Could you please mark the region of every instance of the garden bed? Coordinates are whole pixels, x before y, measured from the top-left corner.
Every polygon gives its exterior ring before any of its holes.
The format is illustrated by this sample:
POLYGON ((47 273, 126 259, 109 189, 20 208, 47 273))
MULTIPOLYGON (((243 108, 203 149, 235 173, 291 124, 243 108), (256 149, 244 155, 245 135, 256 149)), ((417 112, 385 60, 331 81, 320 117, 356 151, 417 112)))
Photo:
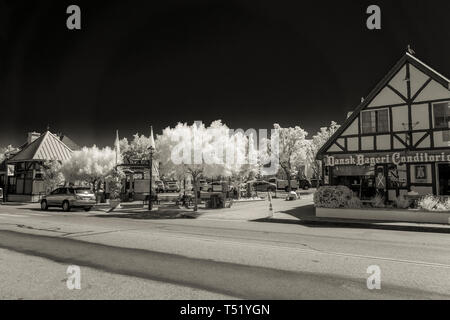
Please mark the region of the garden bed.
POLYGON ((352 219, 366 220, 389 221, 403 222, 426 223, 450 224, 450 212, 430 212, 417 209, 413 209, 371 208, 352 209, 344 208, 322 208, 316 207, 316 217, 329 218, 352 219))
POLYGON ((260 198, 243 198, 239 199, 233 199, 233 205, 239 204, 241 203, 258 202, 262 201, 266 201, 266 199, 260 198))

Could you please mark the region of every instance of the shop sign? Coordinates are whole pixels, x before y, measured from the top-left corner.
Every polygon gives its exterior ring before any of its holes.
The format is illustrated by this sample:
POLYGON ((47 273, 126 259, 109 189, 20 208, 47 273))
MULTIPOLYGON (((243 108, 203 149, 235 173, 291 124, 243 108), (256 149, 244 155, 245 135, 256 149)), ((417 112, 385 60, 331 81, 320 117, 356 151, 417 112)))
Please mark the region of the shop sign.
POLYGON ((343 158, 337 158, 333 156, 327 156, 325 159, 325 166, 330 167, 345 165, 354 165, 361 166, 370 165, 385 164, 392 163, 396 165, 407 163, 441 162, 450 162, 450 154, 440 153, 442 154, 430 154, 426 152, 419 152, 412 155, 406 155, 399 153, 387 154, 383 156, 369 156, 361 154, 351 155, 347 157, 343 158))

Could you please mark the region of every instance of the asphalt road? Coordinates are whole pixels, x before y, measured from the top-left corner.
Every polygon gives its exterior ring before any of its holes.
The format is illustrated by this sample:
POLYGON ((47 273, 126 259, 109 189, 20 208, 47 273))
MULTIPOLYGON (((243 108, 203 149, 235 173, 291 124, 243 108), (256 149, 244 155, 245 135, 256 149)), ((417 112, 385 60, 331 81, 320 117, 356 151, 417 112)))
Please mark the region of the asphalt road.
MULTIPOLYGON (((270 299, 450 299, 450 234, 316 226, 245 221, 246 214, 253 217, 265 203, 242 206, 242 220, 236 219, 237 209, 233 210, 233 219, 226 219, 226 214, 218 214, 206 219, 154 219, 150 216, 140 219, 113 217, 102 212, 77 212, 64 213, 57 210, 39 211, 37 205, 11 206, 0 206, 0 284, 0 298, 57 298, 110 299, 114 298, 147 299, 219 299, 223 298, 270 299), (83 274, 82 289, 75 292, 65 288, 66 268, 70 265, 79 265, 83 274), (368 277, 367 268, 374 265, 381 269, 381 290, 368 290, 366 283, 368 277)), ((274 204, 281 207, 282 201, 274 204)))

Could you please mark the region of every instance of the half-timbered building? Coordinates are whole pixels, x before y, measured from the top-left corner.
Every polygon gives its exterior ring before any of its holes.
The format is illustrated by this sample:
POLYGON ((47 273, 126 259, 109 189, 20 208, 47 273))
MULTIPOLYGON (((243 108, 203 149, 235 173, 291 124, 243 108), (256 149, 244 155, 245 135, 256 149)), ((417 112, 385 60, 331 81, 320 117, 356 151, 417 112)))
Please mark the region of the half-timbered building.
POLYGON ((325 185, 347 185, 364 198, 372 197, 378 192, 383 192, 388 200, 393 200, 397 196, 411 191, 423 194, 450 195, 450 92, 449 88, 450 80, 411 54, 406 53, 352 113, 348 117, 345 122, 339 129, 318 152, 317 158, 323 161, 324 181, 325 185))
POLYGON ((17 202, 37 202, 50 190, 46 190, 44 183, 42 170, 43 166, 46 161, 59 161, 61 162, 70 158, 73 152, 79 148, 73 141, 61 135, 54 134, 47 130, 46 132, 42 134, 33 132, 28 134, 27 142, 21 147, 19 152, 5 161, 5 166, 13 167, 12 174, 4 176, 7 182, 6 193, 8 201, 17 202), (68 142, 74 150, 68 147, 65 142, 68 142))

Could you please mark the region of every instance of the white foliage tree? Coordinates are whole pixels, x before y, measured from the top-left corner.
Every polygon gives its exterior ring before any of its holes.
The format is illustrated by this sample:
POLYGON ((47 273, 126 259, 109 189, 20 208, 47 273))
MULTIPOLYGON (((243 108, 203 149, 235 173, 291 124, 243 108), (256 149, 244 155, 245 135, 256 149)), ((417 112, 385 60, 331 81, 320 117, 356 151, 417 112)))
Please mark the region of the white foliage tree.
POLYGON ((306 151, 308 143, 306 139, 307 132, 298 126, 294 127, 283 128, 278 124, 274 124, 274 128, 278 135, 279 147, 279 166, 284 172, 288 181, 288 192, 291 192, 291 178, 298 173, 299 166, 305 162, 306 158, 306 151))
POLYGON ((9 158, 20 150, 20 149, 15 147, 11 145, 9 145, 6 147, 0 148, 0 163, 9 158))
POLYGON ((314 135, 312 140, 309 140, 306 151, 306 157, 308 165, 310 166, 313 172, 313 176, 321 180, 322 171, 321 173, 321 162, 315 159, 319 150, 331 137, 340 127, 336 122, 332 121, 329 127, 322 127, 316 135, 314 135))
POLYGON ((150 141, 150 137, 146 137, 145 135, 139 135, 137 132, 133 137, 133 139, 129 142, 127 138, 121 139, 119 143, 122 157, 129 163, 133 160, 148 160, 150 155, 149 152, 150 141))
POLYGON ((222 176, 227 177, 240 170, 245 161, 245 157, 246 137, 242 134, 238 133, 234 135, 230 135, 230 129, 218 119, 210 124, 209 128, 199 121, 192 125, 180 123, 174 128, 169 127, 163 130, 162 135, 158 135, 156 141, 157 156, 163 165, 165 175, 173 175, 177 176, 188 175, 193 183, 194 189, 194 210, 197 211, 198 179, 203 176, 212 177, 222 176))
POLYGON ((60 161, 52 160, 54 161, 45 161, 42 165, 41 171, 44 184, 45 191, 47 193, 55 189, 59 186, 65 182, 64 176, 61 170, 62 165, 60 161))
POLYGON ((61 170, 67 182, 86 182, 92 185, 94 191, 96 191, 100 183, 114 170, 115 166, 116 155, 115 151, 108 147, 100 149, 94 145, 93 147, 83 147, 81 150, 73 152, 71 158, 62 163, 61 170))

